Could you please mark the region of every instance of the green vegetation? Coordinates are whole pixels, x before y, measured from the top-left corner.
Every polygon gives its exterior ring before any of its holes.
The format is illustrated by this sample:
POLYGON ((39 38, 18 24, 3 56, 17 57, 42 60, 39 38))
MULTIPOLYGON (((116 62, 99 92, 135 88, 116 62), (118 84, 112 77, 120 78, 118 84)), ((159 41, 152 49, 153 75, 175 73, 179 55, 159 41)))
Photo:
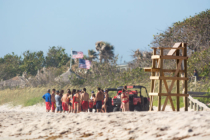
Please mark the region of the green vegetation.
MULTIPOLYGON (((114 55, 114 47, 110 43, 102 42, 96 42, 96 49, 98 53, 91 49, 88 52, 88 56, 83 57, 92 61, 92 66, 90 70, 82 69, 78 69, 78 61, 73 61, 72 70, 84 79, 78 79, 75 77, 71 80, 71 84, 57 83, 41 85, 35 85, 38 87, 30 87, 22 89, 21 88, 0 90, 0 104, 11 102, 15 105, 20 104, 26 106, 33 105, 44 101, 41 98, 48 88, 54 88, 58 90, 64 89, 65 91, 68 89, 81 89, 86 86, 88 93, 94 92, 99 85, 102 89, 109 88, 115 88, 119 86, 130 85, 142 85, 146 87, 149 92, 150 90, 150 80, 149 78, 150 74, 143 71, 139 64, 151 65, 150 57, 146 58, 140 57, 137 55, 142 53, 136 53, 135 59, 131 65, 132 69, 126 71, 124 70, 120 71, 117 66, 118 55, 114 55)), ((194 69, 197 69, 200 79, 198 82, 196 91, 206 91, 210 85, 209 79, 210 73, 210 59, 209 54, 210 50, 209 46, 210 36, 210 10, 207 10, 198 14, 193 17, 187 18, 180 22, 175 23, 165 31, 154 35, 154 39, 150 45, 150 46, 155 47, 160 46, 165 47, 169 47, 173 46, 175 42, 188 42, 189 49, 193 51, 188 60, 188 77, 192 76, 194 69)), ((35 76, 37 71, 43 67, 47 67, 48 69, 52 69, 54 75, 58 75, 65 71, 68 67, 70 58, 63 48, 54 46, 49 48, 47 56, 44 56, 42 51, 34 52, 27 51, 23 53, 23 58, 14 54, 14 53, 5 55, 4 58, 0 58, 0 79, 8 79, 20 74, 25 71, 31 76, 35 76)), ((166 61, 163 63, 167 63, 167 68, 173 68, 175 63, 166 61)), ((198 99, 205 103, 209 103, 210 99, 198 99)), ((110 96, 112 97, 117 94, 113 92, 109 92, 110 96)), ((176 106, 176 98, 172 97, 175 108, 176 106)), ((180 100, 181 108, 183 105, 183 100, 181 97, 180 100)), ((155 97, 154 105, 157 105, 157 98, 155 97)), ((194 88, 189 84, 188 86, 189 90, 194 88)), ((172 92, 175 93, 175 86, 172 92)), ((165 97, 162 97, 162 104, 165 97)))
POLYGON ((24 105, 25 106, 31 106, 41 102, 43 102, 43 101, 42 97, 37 97, 30 99, 25 102, 24 105))
POLYGON ((23 72, 27 72, 27 74, 31 76, 35 76, 37 74, 37 70, 39 70, 44 67, 48 67, 47 68, 51 67, 62 68, 60 67, 65 66, 68 61, 70 61, 70 58, 68 54, 66 52, 65 54, 65 49, 61 47, 57 47, 53 46, 54 47, 50 47, 48 51, 47 56, 45 57, 42 51, 35 52, 25 51, 23 54, 23 58, 20 56, 13 54, 15 53, 5 55, 3 58, 0 58, 0 68, 1 66, 0 73, 0 79, 2 79, 6 80, 22 74, 23 72))

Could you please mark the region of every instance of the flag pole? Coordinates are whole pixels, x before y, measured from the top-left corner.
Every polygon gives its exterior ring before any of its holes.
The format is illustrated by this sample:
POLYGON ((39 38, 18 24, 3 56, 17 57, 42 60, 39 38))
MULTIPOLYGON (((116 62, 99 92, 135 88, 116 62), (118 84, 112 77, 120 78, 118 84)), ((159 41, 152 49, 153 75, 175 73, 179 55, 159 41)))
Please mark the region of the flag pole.
POLYGON ((72 61, 72 48, 71 50, 71 56, 70 63, 70 67, 69 71, 71 71, 72 61))

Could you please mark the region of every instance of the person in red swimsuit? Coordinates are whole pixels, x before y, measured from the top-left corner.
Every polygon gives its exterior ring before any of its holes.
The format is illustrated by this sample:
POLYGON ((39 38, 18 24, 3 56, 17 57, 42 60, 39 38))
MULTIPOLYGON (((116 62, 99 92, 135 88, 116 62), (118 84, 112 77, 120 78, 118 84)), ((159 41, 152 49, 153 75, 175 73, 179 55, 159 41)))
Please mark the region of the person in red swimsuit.
MULTIPOLYGON (((129 99, 129 94, 130 90, 127 89, 127 86, 124 86, 125 91, 128 95, 128 101, 129 99)), ((128 103, 125 105, 127 105, 127 109, 129 109, 126 111, 130 111, 129 106, 129 100, 128 103)))
POLYGON ((86 88, 83 88, 83 92, 81 96, 81 102, 83 111, 86 112, 88 111, 89 101, 89 95, 86 91, 86 88))
POLYGON ((55 89, 52 90, 51 99, 51 108, 52 112, 55 112, 55 89))
POLYGON ((61 99, 62 103, 63 112, 66 112, 64 111, 68 112, 69 111, 68 104, 69 101, 68 100, 69 93, 67 91, 67 93, 63 95, 61 99))
POLYGON ((75 99, 74 104, 74 113, 79 113, 80 108, 79 110, 80 104, 80 92, 78 89, 76 93, 74 96, 75 99))
POLYGON ((129 111, 129 96, 128 91, 127 93, 125 89, 123 89, 122 92, 121 96, 122 110, 123 112, 128 111, 129 111))

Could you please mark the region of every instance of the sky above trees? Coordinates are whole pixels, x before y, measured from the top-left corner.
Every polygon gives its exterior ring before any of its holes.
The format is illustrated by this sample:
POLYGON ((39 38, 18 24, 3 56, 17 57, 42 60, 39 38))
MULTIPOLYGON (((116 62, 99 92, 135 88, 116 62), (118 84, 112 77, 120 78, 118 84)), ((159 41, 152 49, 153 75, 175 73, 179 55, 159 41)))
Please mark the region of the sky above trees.
POLYGON ((132 50, 140 49, 141 50, 149 49, 148 45, 153 39, 153 35, 165 30, 175 22, 180 21, 187 17, 194 15, 209 8, 210 2, 209 0, 204 0, 200 1, 196 0, 185 0, 167 1, 169 0, 154 1, 132 0, 133 1, 121 0, 109 0, 69 1, 65 0, 61 1, 49 0, 44 1, 40 0, 32 1, 25 0, 11 1, 0 0, 0 49, 1 47, 0 57, 13 52, 16 54, 20 55, 27 50, 34 51, 43 51, 46 56, 50 45, 51 46, 61 46, 66 49, 66 52, 70 54, 71 49, 78 51, 82 51, 87 55, 89 49, 95 49, 95 42, 102 40, 111 43, 115 48, 115 54, 118 54, 124 58, 117 63, 123 63, 123 61, 131 61, 132 50))

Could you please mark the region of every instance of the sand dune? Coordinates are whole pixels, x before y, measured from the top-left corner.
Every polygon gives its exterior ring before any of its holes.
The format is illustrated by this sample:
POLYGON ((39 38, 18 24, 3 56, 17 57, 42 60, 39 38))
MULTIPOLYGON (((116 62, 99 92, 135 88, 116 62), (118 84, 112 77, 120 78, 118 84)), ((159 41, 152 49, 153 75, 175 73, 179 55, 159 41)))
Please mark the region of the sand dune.
POLYGON ((183 112, 185 111, 177 112, 173 112, 169 111, 163 112, 128 112, 124 113, 120 112, 114 113, 107 113, 103 114, 99 113, 90 113, 68 114, 63 114, 45 113, 43 107, 39 106, 35 106, 21 109, 20 107, 13 108, 8 109, 8 105, 0 106, 0 139, 69 139, 85 139, 89 140, 96 139, 124 139, 128 140, 139 139, 204 139, 210 139, 210 112, 183 112), (32 108, 36 108, 38 110, 32 110, 32 108))

